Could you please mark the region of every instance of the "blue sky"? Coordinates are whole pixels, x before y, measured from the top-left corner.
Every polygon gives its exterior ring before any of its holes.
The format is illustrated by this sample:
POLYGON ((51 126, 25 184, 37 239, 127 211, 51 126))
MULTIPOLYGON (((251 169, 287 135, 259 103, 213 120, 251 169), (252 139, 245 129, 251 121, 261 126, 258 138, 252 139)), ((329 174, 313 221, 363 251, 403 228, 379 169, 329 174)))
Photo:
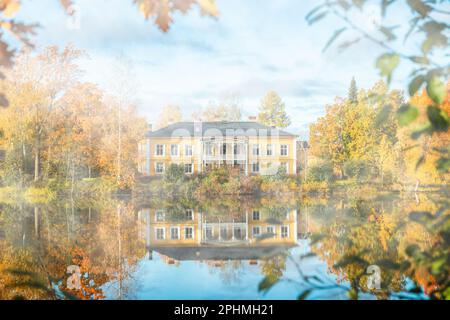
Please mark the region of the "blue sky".
MULTIPOLYGON (((131 62, 134 71, 135 97, 141 113, 150 121, 154 121, 160 109, 166 104, 178 104, 186 118, 201 107, 230 95, 238 96, 245 116, 256 115, 260 100, 267 91, 275 90, 282 96, 293 123, 290 129, 299 133, 324 112, 324 106, 332 101, 336 95, 345 95, 351 78, 355 76, 359 87, 369 87, 380 78, 373 65, 377 56, 384 52, 377 47, 365 41, 340 54, 334 48, 323 55, 322 49, 330 36, 338 26, 335 19, 328 18, 314 26, 307 26, 305 15, 320 1, 291 0, 216 0, 220 13, 219 19, 201 16, 196 8, 186 15, 176 14, 172 25, 168 33, 162 33, 153 23, 146 21, 130 0, 76 0, 80 15, 80 29, 67 28, 67 17, 56 0, 25 1, 18 18, 39 22, 42 26, 34 40, 37 46, 74 44, 87 52, 89 58, 80 62, 85 71, 84 79, 97 83, 108 91, 117 57, 122 56, 131 62)), ((378 16, 375 7, 368 7, 367 11, 353 17, 370 30, 370 16, 378 16)), ((407 26, 408 8, 400 7, 395 11, 403 26, 407 26)), ((398 83, 394 81, 393 85, 398 87, 398 83)))

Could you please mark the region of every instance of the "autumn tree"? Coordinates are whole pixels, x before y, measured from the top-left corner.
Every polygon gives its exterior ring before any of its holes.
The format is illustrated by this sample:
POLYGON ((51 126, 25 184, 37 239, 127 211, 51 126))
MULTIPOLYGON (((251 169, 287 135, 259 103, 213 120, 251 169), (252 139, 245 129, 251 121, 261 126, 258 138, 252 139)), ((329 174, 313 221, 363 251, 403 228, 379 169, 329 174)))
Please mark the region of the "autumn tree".
POLYGON ((327 107, 325 115, 317 120, 311 127, 310 134, 311 153, 315 156, 332 163, 335 169, 344 177, 344 165, 350 161, 362 161, 375 170, 374 174, 378 175, 383 182, 385 172, 392 170, 396 168, 398 158, 394 156, 398 147, 397 140, 397 126, 395 112, 399 109, 402 102, 402 95, 397 91, 389 91, 387 87, 383 82, 379 82, 374 87, 367 91, 362 90, 358 93, 360 97, 356 104, 348 99, 336 98, 335 102, 327 107), (386 163, 390 163, 389 168, 386 163))
MULTIPOLYGON (((79 72, 78 68, 74 61, 83 54, 72 46, 68 46, 61 51, 55 46, 44 49, 40 54, 34 55, 28 51, 17 57, 16 63, 13 69, 6 71, 7 79, 4 86, 9 87, 8 93, 13 105, 7 112, 15 112, 21 108, 25 108, 27 122, 25 125, 29 131, 29 144, 32 148, 34 156, 34 180, 37 181, 41 178, 42 161, 44 157, 44 152, 48 161, 51 161, 52 155, 53 141, 48 139, 48 135, 53 129, 55 117, 53 117, 55 109, 57 109, 60 97, 64 95, 67 89, 75 82, 79 72), (29 104, 25 106, 21 106, 14 102, 14 99, 22 99, 25 95, 34 95, 34 98, 29 99, 29 104), (39 99, 35 98, 39 95, 39 99)), ((14 133, 9 133, 6 135, 12 137, 14 133)), ((8 128, 14 130, 14 128, 8 128)))
POLYGON ((288 127, 291 123, 290 119, 285 110, 285 105, 280 96, 274 91, 269 91, 266 95, 261 101, 261 104, 259 110, 258 121, 265 125, 272 126, 279 128, 283 128, 288 127))

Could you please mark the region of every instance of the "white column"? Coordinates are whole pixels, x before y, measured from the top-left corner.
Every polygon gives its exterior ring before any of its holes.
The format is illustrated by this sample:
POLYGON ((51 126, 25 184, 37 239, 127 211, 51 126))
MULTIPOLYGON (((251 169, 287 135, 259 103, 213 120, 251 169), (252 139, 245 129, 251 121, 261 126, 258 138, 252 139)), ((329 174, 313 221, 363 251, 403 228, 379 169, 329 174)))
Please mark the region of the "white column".
POLYGON ((146 173, 149 175, 150 175, 151 171, 151 159, 150 161, 151 153, 151 146, 150 139, 147 139, 147 146, 146 161, 147 169, 148 169, 146 173))

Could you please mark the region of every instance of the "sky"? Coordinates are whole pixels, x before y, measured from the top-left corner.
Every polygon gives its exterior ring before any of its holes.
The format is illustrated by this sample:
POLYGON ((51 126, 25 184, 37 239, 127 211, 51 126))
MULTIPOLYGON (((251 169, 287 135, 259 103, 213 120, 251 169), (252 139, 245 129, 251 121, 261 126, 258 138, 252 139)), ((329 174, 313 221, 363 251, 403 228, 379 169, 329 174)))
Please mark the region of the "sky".
MULTIPOLYGON (((356 79, 359 88, 368 88, 381 78, 374 66, 375 57, 385 52, 375 45, 368 42, 362 42, 341 53, 335 48, 322 53, 327 40, 339 26, 339 21, 330 17, 309 27, 304 16, 321 1, 290 0, 216 0, 220 14, 217 19, 204 16, 195 8, 185 15, 175 13, 170 30, 166 33, 161 32, 151 21, 146 21, 131 0, 77 0, 78 22, 74 24, 62 10, 57 0, 24 0, 23 7, 17 18, 37 22, 41 25, 36 36, 32 38, 38 49, 50 45, 64 46, 71 43, 86 52, 89 58, 81 59, 80 65, 84 71, 83 80, 94 82, 106 90, 111 90, 115 67, 118 61, 126 60, 131 71, 131 81, 139 111, 150 122, 154 122, 162 107, 169 104, 179 105, 186 120, 194 112, 211 103, 233 95, 239 99, 244 119, 257 113, 261 99, 270 90, 278 91, 284 102, 293 124, 287 129, 302 136, 308 126, 324 113, 325 105, 333 102, 335 96, 345 96, 352 77, 356 79)), ((353 18, 371 32, 371 20, 380 18, 375 6, 369 6, 365 12, 356 14, 353 18)), ((402 27, 407 27, 408 9, 401 6, 396 12, 395 19, 400 20, 402 27)), ((399 87, 401 82, 394 78, 393 86, 399 87)))

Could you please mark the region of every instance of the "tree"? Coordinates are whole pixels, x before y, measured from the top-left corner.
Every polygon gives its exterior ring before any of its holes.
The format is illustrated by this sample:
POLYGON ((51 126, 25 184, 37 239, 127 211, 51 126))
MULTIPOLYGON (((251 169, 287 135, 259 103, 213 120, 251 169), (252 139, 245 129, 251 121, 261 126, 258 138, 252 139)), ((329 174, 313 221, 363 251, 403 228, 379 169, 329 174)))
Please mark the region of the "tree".
POLYGON ((263 124, 280 128, 284 128, 290 126, 291 122, 285 110, 285 105, 280 96, 274 91, 269 91, 266 95, 262 100, 259 110, 258 121, 263 124))
POLYGON ((348 99, 350 102, 355 104, 358 103, 358 90, 356 84, 355 78, 353 76, 352 78, 349 89, 348 95, 348 99))
POLYGON ((181 111, 179 106, 169 105, 168 105, 164 107, 160 113, 156 122, 156 129, 162 128, 174 123, 180 122, 182 120, 182 116, 181 111))
MULTIPOLYGON (((53 130, 55 121, 54 112, 58 107, 60 97, 64 95, 66 91, 76 80, 79 73, 78 67, 75 62, 83 53, 72 46, 68 46, 60 51, 55 45, 44 49, 40 54, 34 55, 30 52, 26 51, 17 57, 14 68, 6 72, 7 79, 11 79, 10 81, 6 80, 5 84, 9 89, 9 99, 19 99, 24 97, 24 95, 34 95, 35 97, 27 101, 28 105, 22 106, 15 104, 10 111, 14 112, 21 108, 25 107, 24 119, 27 121, 24 125, 30 133, 28 142, 32 149, 34 156, 34 180, 37 181, 41 178, 41 170, 44 153, 47 160, 50 161, 52 157, 53 140, 47 139, 49 133, 53 130)), ((14 133, 8 135, 13 138, 14 133)))
POLYGON ((311 154, 324 160, 331 162, 335 170, 339 171, 343 179, 345 176, 344 165, 352 161, 365 162, 376 169, 382 180, 385 172, 396 168, 397 161, 400 156, 398 149, 400 148, 397 137, 397 123, 395 114, 403 102, 401 94, 396 90, 389 91, 387 86, 383 82, 379 82, 367 91, 361 90, 360 96, 377 97, 370 99, 365 99, 355 104, 348 99, 337 98, 333 104, 326 107, 326 114, 311 125, 310 133, 311 154))
MULTIPOLYGON (((342 42, 338 47, 343 50, 363 40, 369 41, 386 51, 376 59, 376 67, 379 71, 381 77, 385 78, 389 85, 396 69, 403 60, 410 67, 409 80, 405 86, 411 98, 425 86, 428 95, 431 100, 428 109, 427 116, 422 124, 413 134, 414 139, 418 139, 422 135, 435 135, 449 130, 450 124, 450 117, 442 108, 448 94, 445 82, 448 81, 449 71, 448 65, 445 59, 438 61, 439 57, 443 57, 448 50, 450 25, 447 23, 450 12, 446 9, 446 1, 435 1, 407 0, 406 4, 410 10, 409 28, 403 29, 397 28, 395 18, 388 15, 394 5, 399 5, 400 1, 380 1, 380 20, 373 23, 374 31, 368 32, 354 17, 365 14, 364 10, 369 6, 369 0, 349 1, 331 1, 325 0, 308 13, 306 17, 307 22, 311 25, 324 18, 332 15, 342 22, 343 26, 337 29, 324 47, 325 52, 341 35, 351 33, 353 39, 342 42), (420 41, 421 46, 404 44, 411 38, 413 43, 420 41)), ((419 112, 415 106, 408 104, 397 110, 398 122, 408 125, 418 117, 419 112)), ((448 148, 440 149, 439 164, 448 163, 450 152, 448 148)), ((418 161, 417 166, 423 165, 423 161, 418 161)), ((450 171, 450 164, 444 170, 450 171)))
POLYGON ((115 178, 118 186, 129 188, 134 181, 137 165, 137 144, 145 132, 145 120, 139 116, 129 97, 130 91, 122 82, 120 90, 114 90, 119 96, 105 100, 104 93, 94 85, 77 81, 80 71, 75 60, 81 55, 80 51, 72 47, 66 47, 64 51, 52 46, 35 55, 26 52, 18 56, 17 62, 12 69, 6 71, 8 77, 0 82, 0 88, 9 100, 9 106, 0 113, 1 144, 6 154, 3 164, 3 179, 7 178, 7 183, 23 185, 30 181, 29 177, 33 175, 35 181, 39 180, 47 182, 51 179, 61 182, 71 181, 71 190, 73 193, 76 180, 86 177, 101 176, 107 179, 115 178))

